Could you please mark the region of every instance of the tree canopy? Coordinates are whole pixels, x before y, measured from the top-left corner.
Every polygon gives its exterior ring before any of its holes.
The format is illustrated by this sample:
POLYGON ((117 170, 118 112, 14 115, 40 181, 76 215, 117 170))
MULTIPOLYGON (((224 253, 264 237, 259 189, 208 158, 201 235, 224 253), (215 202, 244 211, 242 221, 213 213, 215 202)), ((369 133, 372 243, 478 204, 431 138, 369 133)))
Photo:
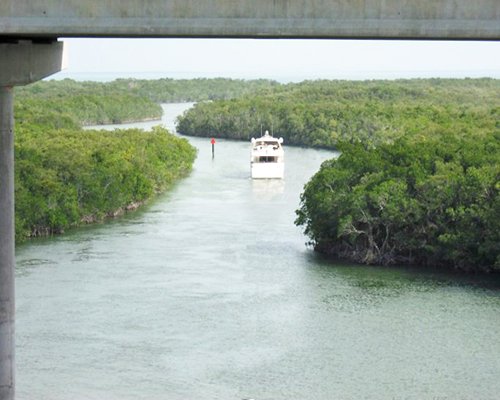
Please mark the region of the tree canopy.
POLYGON ((15 151, 16 240, 21 241, 29 237, 42 236, 61 232, 68 228, 114 216, 128 209, 134 208, 155 194, 171 187, 176 180, 186 175, 190 170, 196 154, 195 149, 184 139, 172 135, 165 129, 158 127, 149 132, 136 129, 108 131, 97 131, 83 130, 82 125, 140 120, 161 117, 161 107, 150 99, 116 90, 109 91, 98 83, 87 84, 92 90, 72 89, 78 82, 39 82, 16 92, 15 122, 16 126, 15 151))
POLYGON ((316 250, 338 257, 369 264, 411 264, 454 267, 469 270, 500 270, 500 131, 491 135, 476 137, 458 137, 446 133, 419 140, 403 137, 390 144, 382 144, 375 148, 367 148, 360 143, 343 143, 340 147, 342 152, 339 158, 324 163, 319 171, 307 184, 301 197, 301 207, 297 212, 296 224, 303 225, 316 250))
POLYGON ((487 133, 497 126, 500 112, 499 105, 500 81, 492 79, 418 79, 414 80, 379 81, 314 81, 275 86, 237 99, 212 101, 198 104, 179 119, 177 130, 182 134, 207 137, 212 136, 248 140, 252 137, 259 136, 262 129, 272 131, 275 137, 283 137, 286 144, 313 147, 336 148, 339 141, 360 142, 370 146, 391 142, 407 134, 415 136, 424 135, 428 136, 438 131, 464 135, 487 133))

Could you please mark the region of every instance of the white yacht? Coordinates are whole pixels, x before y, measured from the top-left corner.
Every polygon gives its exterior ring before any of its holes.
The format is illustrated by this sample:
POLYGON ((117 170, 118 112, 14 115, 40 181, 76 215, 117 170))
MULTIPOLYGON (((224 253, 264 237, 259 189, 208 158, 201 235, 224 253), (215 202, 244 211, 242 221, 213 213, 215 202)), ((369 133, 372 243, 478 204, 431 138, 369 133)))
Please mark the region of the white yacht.
POLYGON ((252 138, 251 161, 251 175, 253 179, 283 179, 284 175, 284 151, 282 146, 283 138, 275 138, 266 131, 264 135, 258 139, 252 138))

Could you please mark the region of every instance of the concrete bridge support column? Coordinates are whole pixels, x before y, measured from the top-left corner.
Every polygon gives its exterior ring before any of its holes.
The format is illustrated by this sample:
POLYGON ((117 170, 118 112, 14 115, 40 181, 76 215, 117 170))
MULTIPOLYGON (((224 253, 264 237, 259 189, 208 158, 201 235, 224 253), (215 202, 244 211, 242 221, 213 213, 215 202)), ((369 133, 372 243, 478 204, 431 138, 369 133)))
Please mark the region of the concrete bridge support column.
POLYGON ((14 198, 13 115, 13 87, 0 87, 0 399, 14 399, 14 393, 14 315, 15 311, 14 306, 14 198))
POLYGON ((15 265, 14 252, 15 233, 14 224, 14 133, 13 86, 18 85, 24 85, 43 78, 60 70, 62 58, 62 43, 51 40, 36 43, 29 41, 24 40, 16 42, 0 43, 0 400, 13 400, 15 396, 15 293, 14 270, 15 265))

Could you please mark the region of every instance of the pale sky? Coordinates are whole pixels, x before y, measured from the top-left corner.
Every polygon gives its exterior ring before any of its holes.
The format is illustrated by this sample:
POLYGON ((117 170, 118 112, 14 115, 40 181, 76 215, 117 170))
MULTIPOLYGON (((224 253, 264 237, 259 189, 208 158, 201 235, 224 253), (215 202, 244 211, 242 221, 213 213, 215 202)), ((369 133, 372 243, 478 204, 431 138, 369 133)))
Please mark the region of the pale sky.
POLYGON ((205 77, 264 78, 280 79, 284 81, 325 78, 334 79, 356 79, 430 77, 475 77, 486 76, 500 78, 500 42, 428 41, 318 40, 214 39, 71 39, 64 39, 67 56, 67 69, 56 77, 76 77, 84 74, 105 75, 138 77, 145 76, 183 78, 205 77))

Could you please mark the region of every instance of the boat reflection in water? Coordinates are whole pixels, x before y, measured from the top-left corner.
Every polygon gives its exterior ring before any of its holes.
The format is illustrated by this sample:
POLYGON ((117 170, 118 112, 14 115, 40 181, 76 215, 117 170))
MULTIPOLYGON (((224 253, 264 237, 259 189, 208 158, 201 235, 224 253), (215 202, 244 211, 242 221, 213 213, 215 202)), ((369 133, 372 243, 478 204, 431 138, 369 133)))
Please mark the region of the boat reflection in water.
POLYGON ((253 196, 255 201, 260 202, 266 202, 271 201, 283 195, 285 190, 285 179, 252 179, 252 190, 253 196))
POLYGON ((251 177, 254 179, 283 179, 284 175, 284 151, 282 146, 283 138, 275 138, 266 131, 264 135, 258 139, 252 138, 251 161, 251 177))

